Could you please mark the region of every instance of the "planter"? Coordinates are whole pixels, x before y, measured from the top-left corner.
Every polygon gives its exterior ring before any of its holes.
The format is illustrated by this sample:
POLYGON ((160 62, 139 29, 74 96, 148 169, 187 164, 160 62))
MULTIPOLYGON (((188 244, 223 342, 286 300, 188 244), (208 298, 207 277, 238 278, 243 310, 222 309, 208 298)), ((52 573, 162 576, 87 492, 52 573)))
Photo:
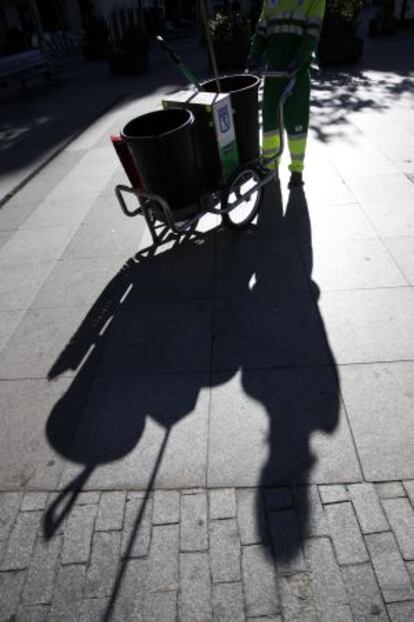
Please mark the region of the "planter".
POLYGON ((82 44, 82 52, 86 60, 90 61, 94 61, 103 60, 107 58, 108 54, 107 45, 107 41, 84 41, 82 44))
POLYGON ((134 54, 123 51, 117 51, 111 50, 108 61, 111 72, 117 75, 132 75, 144 73, 148 72, 149 65, 148 52, 143 52, 134 54))
POLYGON ((215 43, 214 48, 218 69, 220 73, 230 72, 244 70, 246 66, 247 58, 249 53, 249 49, 230 45, 231 44, 223 44, 215 43))
POLYGON ((369 24, 369 36, 371 37, 394 34, 396 29, 396 21, 394 17, 391 16, 383 19, 382 22, 377 18, 372 19, 369 24))
POLYGON ((318 45, 317 55, 319 64, 323 66, 335 64, 356 63, 360 60, 363 52, 364 44, 363 38, 355 37, 350 38, 333 40, 329 39, 321 39, 318 45))

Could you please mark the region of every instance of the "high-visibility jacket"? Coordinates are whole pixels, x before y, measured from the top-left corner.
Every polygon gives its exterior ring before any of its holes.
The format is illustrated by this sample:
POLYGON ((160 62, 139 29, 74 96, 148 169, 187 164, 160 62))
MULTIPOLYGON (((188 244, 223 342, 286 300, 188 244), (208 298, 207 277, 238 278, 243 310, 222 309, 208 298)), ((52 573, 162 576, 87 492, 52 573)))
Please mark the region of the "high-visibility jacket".
POLYGON ((293 62, 299 67, 310 63, 312 55, 316 47, 320 34, 325 8, 325 0, 264 0, 263 7, 252 42, 251 53, 257 56, 261 56, 266 53, 269 69, 286 71, 288 67, 293 62))

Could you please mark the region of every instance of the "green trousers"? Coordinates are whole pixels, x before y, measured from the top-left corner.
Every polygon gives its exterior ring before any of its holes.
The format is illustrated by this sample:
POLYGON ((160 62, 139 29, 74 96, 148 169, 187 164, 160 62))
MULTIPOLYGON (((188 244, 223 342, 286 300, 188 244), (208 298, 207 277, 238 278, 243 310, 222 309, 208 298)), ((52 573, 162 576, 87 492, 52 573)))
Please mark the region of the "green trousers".
MULTIPOLYGON (((292 172, 303 172, 309 120, 310 92, 310 79, 309 70, 306 68, 298 72, 293 90, 284 105, 284 127, 287 133, 291 162, 289 168, 292 172)), ((263 104, 263 155, 266 159, 275 156, 280 148, 279 124, 279 106, 280 98, 288 82, 277 78, 267 78, 265 82, 263 104)), ((277 160, 273 166, 278 166, 277 160)))

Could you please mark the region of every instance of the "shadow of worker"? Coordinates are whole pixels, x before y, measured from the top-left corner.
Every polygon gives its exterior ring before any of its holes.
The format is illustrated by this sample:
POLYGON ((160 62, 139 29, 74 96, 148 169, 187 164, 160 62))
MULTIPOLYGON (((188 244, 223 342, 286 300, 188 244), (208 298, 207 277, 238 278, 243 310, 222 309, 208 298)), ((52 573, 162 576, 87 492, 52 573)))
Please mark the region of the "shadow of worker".
MULTIPOLYGON (((271 518, 272 543, 279 568, 293 568, 301 562, 301 546, 313 517, 308 497, 310 481, 328 469, 325 455, 321 465, 311 449, 312 434, 319 431, 327 448, 329 441, 325 435, 334 432, 339 420, 339 389, 337 373, 317 304, 319 291, 312 279, 312 238, 306 197, 302 190, 291 190, 285 215, 279 186, 273 185, 268 188, 265 201, 256 225, 248 234, 218 241, 218 281, 216 305, 216 336, 214 350, 215 386, 227 381, 219 375, 230 369, 237 369, 236 376, 225 390, 219 388, 213 399, 212 419, 210 429, 210 486, 279 487, 265 491, 266 507, 259 494, 256 498, 256 531, 244 534, 244 543, 269 542, 268 518, 271 518), (292 500, 291 485, 296 492, 296 501, 292 500), (268 510, 284 510, 269 515, 268 510)), ((248 496, 251 492, 239 493, 248 496)))
MULTIPOLYGON (((264 494, 268 520, 266 524, 260 522, 266 532, 269 528, 273 549, 280 572, 289 573, 304 569, 303 544, 307 535, 319 533, 323 526, 317 523, 320 519, 318 500, 314 498, 309 484, 328 479, 332 469, 332 439, 326 436, 333 433, 338 426, 340 409, 339 380, 334 357, 330 347, 318 305, 320 293, 317 284, 312 280, 313 254, 311 225, 305 191, 301 188, 291 190, 282 226, 292 237, 302 263, 307 290, 293 295, 291 302, 284 306, 283 314, 293 319, 294 325, 290 325, 289 336, 290 346, 293 351, 290 368, 275 370, 273 379, 266 383, 258 381, 257 377, 245 378, 244 386, 247 392, 266 404, 269 416, 269 453, 261 474, 261 486, 291 486, 290 493, 286 488, 269 491, 264 494), (315 444, 312 438, 317 431, 320 442, 315 444)), ((270 535, 264 532, 263 539, 270 535)))

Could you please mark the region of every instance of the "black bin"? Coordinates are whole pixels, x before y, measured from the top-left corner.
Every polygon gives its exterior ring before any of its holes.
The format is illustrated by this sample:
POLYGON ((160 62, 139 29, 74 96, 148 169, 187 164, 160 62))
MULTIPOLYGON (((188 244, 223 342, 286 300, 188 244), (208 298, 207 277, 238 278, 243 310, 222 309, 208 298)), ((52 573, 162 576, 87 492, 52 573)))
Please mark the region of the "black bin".
MULTIPOLYGON (((238 147, 240 164, 243 164, 259 157, 260 150, 259 137, 258 100, 258 95, 260 80, 257 76, 250 74, 236 74, 219 78, 221 92, 230 94, 233 112, 236 137, 238 147)), ((216 80, 210 80, 202 83, 202 90, 209 92, 217 92, 217 85, 216 80)))
POLYGON ((140 175, 145 191, 159 195, 168 202, 172 210, 192 207, 199 201, 200 191, 199 173, 193 137, 194 116, 188 109, 170 109, 152 112, 135 118, 126 124, 121 133, 122 137, 126 142, 140 175))

